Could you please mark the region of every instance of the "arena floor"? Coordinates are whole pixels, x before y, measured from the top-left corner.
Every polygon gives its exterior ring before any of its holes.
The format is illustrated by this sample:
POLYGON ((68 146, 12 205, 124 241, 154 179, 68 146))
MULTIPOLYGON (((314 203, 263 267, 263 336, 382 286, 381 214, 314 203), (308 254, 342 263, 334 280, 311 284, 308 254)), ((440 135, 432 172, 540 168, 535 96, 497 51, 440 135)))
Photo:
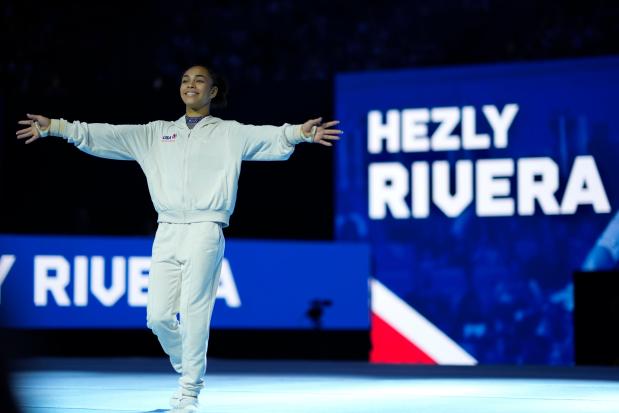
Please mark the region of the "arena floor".
MULTIPOLYGON (((201 412, 224 413, 238 412, 293 413, 424 413, 449 412, 468 413, 525 412, 529 413, 574 412, 619 412, 619 368, 547 367, 464 367, 381 365, 351 362, 273 361, 251 361, 209 360, 206 387, 200 396, 201 412)), ((176 389, 177 377, 164 359, 128 358, 100 359, 60 358, 39 358, 18 361, 12 377, 14 391, 25 413, 90 412, 167 412, 169 396, 176 389)))

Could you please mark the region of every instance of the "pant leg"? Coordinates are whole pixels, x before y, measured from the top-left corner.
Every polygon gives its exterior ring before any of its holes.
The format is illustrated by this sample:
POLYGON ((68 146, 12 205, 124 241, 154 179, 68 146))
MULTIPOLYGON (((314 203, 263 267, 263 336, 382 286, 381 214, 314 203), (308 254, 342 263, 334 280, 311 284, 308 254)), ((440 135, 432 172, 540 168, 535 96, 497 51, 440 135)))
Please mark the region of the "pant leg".
POLYGON ((221 225, 214 222, 191 223, 183 248, 183 272, 181 284, 180 313, 181 330, 183 347, 182 360, 182 375, 179 381, 183 394, 197 396, 204 385, 203 378, 206 368, 206 354, 207 350, 211 317, 215 301, 225 246, 225 242, 221 225))
POLYGON ((170 357, 170 361, 173 367, 177 372, 181 372, 182 350, 182 340, 177 317, 180 307, 181 265, 176 256, 179 241, 182 234, 182 225, 160 223, 158 227, 153 246, 152 259, 149 277, 147 300, 147 325, 157 337, 165 353, 170 357))

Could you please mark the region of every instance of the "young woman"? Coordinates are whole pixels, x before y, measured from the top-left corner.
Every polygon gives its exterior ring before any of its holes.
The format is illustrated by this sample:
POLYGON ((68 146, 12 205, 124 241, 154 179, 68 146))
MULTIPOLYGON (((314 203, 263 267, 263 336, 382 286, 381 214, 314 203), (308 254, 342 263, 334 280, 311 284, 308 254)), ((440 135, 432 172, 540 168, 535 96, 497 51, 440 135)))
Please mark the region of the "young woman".
POLYGON ((227 91, 224 81, 209 67, 193 66, 183 74, 180 86, 180 95, 186 107, 185 115, 176 121, 156 121, 143 125, 117 125, 74 122, 27 114, 28 119, 17 122, 26 127, 16 132, 17 139, 26 139, 26 145, 47 135, 65 138, 86 153, 109 159, 136 160, 144 171, 153 204, 158 214, 158 225, 152 251, 152 263, 149 278, 147 312, 147 325, 157 336, 174 369, 181 374, 178 391, 173 394, 170 404, 178 411, 196 411, 198 404, 198 395, 203 386, 210 321, 218 284, 225 243, 222 228, 227 226, 235 204, 240 167, 243 160, 287 160, 299 142, 313 142, 332 147, 332 140, 338 140, 342 130, 332 129, 339 121, 333 121, 321 124, 321 118, 309 120, 302 125, 262 126, 247 125, 210 116, 211 106, 224 105, 227 91))

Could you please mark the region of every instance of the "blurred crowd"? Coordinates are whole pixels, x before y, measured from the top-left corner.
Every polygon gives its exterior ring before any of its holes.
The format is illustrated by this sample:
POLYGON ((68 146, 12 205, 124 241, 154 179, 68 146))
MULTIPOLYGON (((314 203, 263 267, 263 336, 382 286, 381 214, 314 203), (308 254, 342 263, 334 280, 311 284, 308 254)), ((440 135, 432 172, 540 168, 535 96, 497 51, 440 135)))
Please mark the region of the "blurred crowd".
POLYGON ((335 72, 410 67, 543 59, 617 53, 619 3, 599 0, 586 2, 461 0, 376 1, 360 2, 316 0, 309 2, 282 0, 232 2, 224 1, 187 0, 181 3, 161 2, 124 2, 121 7, 105 2, 61 2, 53 7, 31 7, 28 2, 6 1, 0 7, 3 23, 3 48, 2 77, 23 93, 38 84, 35 80, 43 78, 44 91, 53 94, 64 92, 64 83, 72 83, 68 77, 87 69, 92 79, 99 83, 124 79, 126 63, 139 69, 150 88, 162 88, 171 78, 176 82, 180 72, 187 64, 197 61, 207 61, 216 65, 230 80, 257 83, 267 81, 331 80, 335 72), (64 70, 64 64, 71 62, 73 71, 64 70), (44 74, 37 70, 43 63, 46 69, 44 74))

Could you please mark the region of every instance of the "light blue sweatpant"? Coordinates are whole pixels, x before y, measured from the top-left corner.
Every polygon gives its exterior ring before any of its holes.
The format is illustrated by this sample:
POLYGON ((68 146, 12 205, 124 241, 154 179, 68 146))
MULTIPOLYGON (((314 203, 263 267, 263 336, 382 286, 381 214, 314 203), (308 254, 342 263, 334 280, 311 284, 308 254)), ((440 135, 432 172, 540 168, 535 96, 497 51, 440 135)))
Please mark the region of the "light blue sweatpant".
POLYGON ((210 323, 218 285, 225 245, 221 224, 212 221, 184 224, 159 223, 153 246, 152 261, 149 278, 147 308, 147 325, 157 336, 174 369, 182 375, 179 382, 183 395, 197 396, 204 385, 203 378, 206 368, 206 356, 210 323), (180 323, 176 318, 180 314, 180 323))

